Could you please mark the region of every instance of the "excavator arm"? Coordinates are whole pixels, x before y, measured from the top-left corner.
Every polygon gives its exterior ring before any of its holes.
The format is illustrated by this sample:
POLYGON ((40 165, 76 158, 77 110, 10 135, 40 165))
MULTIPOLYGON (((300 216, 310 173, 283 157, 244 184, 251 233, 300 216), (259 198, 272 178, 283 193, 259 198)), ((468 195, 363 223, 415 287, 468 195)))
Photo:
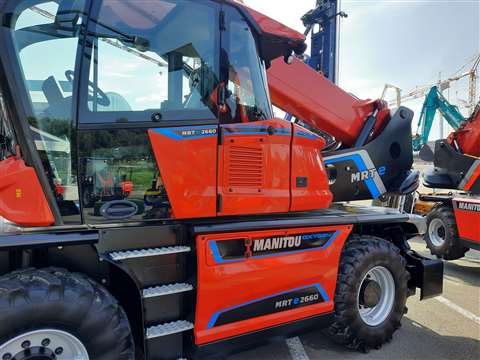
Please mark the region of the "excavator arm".
POLYGON ((441 93, 435 85, 429 92, 423 105, 418 124, 417 131, 413 139, 413 147, 415 151, 419 151, 428 141, 435 118, 437 110, 451 127, 455 130, 460 128, 465 119, 457 107, 449 103, 441 93))

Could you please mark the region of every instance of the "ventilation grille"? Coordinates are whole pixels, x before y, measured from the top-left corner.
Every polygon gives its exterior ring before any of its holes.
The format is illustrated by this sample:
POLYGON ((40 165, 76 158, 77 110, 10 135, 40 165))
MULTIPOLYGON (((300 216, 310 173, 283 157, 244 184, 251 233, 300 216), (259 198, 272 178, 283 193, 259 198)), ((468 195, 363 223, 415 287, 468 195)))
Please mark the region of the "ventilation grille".
POLYGON ((232 146, 229 152, 228 184, 229 187, 233 188, 237 187, 244 188, 256 188, 261 189, 263 186, 263 148, 252 148, 248 147, 232 146))

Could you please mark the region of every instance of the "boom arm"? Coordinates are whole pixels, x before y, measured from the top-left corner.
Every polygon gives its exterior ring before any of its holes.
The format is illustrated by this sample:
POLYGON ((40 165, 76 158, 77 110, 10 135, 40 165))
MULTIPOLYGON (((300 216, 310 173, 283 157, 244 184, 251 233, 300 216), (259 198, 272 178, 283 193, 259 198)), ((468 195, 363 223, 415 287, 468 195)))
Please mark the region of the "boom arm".
MULTIPOLYGON (((356 142, 365 126, 365 122, 370 114, 374 113, 380 101, 374 100, 361 100, 344 91, 329 80, 322 74, 317 72, 301 61, 296 58, 290 66, 281 59, 273 61, 271 67, 268 71, 268 82, 273 104, 309 125, 309 126, 327 133, 333 136, 346 147, 352 147, 356 142)), ((384 107, 377 115, 372 138, 376 136, 384 126, 390 115, 388 108, 384 107)))

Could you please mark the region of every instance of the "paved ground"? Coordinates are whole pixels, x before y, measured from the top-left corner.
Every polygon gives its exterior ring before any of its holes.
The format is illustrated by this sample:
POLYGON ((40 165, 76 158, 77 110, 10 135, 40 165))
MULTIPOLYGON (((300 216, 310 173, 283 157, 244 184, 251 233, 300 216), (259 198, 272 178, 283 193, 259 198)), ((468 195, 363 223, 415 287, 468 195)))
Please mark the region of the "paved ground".
MULTIPOLYGON (((430 360, 450 359, 455 360, 462 359, 480 359, 480 252, 470 251, 465 259, 445 263, 445 270, 444 293, 442 297, 421 302, 418 295, 409 299, 408 304, 409 311, 403 322, 402 328, 395 334, 392 342, 381 349, 365 354, 349 351, 337 345, 323 335, 320 331, 307 334, 284 342, 271 344, 260 347, 229 357, 229 360, 253 360, 257 359, 268 360, 306 360, 310 359, 333 360, 367 360, 371 359, 386 360, 402 360, 413 359, 430 360)), ((412 247, 424 255, 428 255, 423 242, 414 240, 412 247)))

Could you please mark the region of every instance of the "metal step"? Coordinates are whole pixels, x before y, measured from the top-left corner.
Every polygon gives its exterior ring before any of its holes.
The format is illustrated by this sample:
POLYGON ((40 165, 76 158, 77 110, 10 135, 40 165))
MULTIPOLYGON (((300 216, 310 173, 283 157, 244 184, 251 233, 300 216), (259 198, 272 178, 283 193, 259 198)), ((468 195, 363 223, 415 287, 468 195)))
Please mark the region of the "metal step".
POLYGON ((146 334, 147 339, 151 339, 170 335, 190 330, 194 328, 194 324, 190 322, 183 320, 173 322, 159 325, 150 327, 147 329, 146 334))
POLYGON ((148 288, 143 290, 143 298, 150 298, 168 295, 185 292, 193 290, 193 286, 191 284, 183 283, 178 283, 176 284, 166 285, 148 288))
POLYGON ((133 250, 117 252, 113 252, 109 254, 110 258, 115 261, 127 260, 128 259, 150 257, 155 256, 168 255, 180 253, 190 252, 191 248, 187 246, 173 246, 171 247, 167 247, 147 249, 137 250, 133 250))

